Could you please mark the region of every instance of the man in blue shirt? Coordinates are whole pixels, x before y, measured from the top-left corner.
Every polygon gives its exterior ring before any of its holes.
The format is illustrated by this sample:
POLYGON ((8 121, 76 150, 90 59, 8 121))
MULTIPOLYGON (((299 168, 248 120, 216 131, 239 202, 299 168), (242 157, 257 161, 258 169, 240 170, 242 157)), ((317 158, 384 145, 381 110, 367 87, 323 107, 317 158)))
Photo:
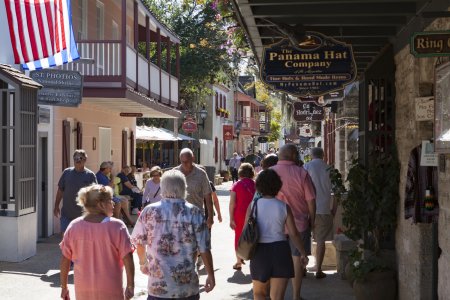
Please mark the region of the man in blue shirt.
POLYGON ((122 189, 121 190, 120 195, 124 195, 129 196, 132 198, 132 214, 133 214, 137 215, 140 208, 142 204, 142 194, 140 190, 135 186, 133 186, 128 177, 128 175, 131 171, 131 168, 128 166, 124 166, 121 173, 120 173, 116 176, 119 177, 121 181, 121 185, 122 189))

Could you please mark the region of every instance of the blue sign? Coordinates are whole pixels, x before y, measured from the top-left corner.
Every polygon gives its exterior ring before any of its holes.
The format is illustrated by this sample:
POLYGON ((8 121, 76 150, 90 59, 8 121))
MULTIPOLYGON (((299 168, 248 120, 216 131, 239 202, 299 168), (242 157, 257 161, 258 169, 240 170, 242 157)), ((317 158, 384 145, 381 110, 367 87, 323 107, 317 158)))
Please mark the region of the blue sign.
POLYGON ((298 45, 293 46, 289 40, 285 39, 264 49, 261 71, 261 80, 275 90, 285 92, 294 96, 301 97, 316 97, 324 95, 334 91, 340 90, 355 80, 357 73, 357 69, 352 50, 352 46, 315 32, 306 32, 306 39, 298 45))

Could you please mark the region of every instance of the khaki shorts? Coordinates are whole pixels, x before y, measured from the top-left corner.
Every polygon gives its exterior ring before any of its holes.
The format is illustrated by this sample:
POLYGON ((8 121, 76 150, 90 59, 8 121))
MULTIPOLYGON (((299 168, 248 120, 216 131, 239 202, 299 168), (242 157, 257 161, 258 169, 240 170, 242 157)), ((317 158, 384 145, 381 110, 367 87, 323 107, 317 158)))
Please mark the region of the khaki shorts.
POLYGON ((314 239, 315 241, 320 243, 321 242, 329 241, 333 240, 334 237, 333 232, 333 217, 330 213, 330 215, 321 214, 317 214, 315 217, 314 235, 314 239))

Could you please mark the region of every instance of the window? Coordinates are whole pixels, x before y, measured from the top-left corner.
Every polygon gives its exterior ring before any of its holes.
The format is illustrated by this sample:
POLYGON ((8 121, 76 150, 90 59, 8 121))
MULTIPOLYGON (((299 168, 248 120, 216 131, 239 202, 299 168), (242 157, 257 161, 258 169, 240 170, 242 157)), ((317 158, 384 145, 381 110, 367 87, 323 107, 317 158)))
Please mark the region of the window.
POLYGON ((87 39, 87 21, 88 23, 87 17, 87 13, 88 5, 87 0, 79 0, 78 3, 78 40, 82 40, 87 39))
POLYGON ((117 23, 113 20, 112 23, 112 39, 114 40, 118 40, 120 39, 119 34, 119 27, 117 23))
POLYGON ((97 1, 96 4, 96 23, 97 39, 100 40, 104 39, 104 5, 101 1, 97 1))

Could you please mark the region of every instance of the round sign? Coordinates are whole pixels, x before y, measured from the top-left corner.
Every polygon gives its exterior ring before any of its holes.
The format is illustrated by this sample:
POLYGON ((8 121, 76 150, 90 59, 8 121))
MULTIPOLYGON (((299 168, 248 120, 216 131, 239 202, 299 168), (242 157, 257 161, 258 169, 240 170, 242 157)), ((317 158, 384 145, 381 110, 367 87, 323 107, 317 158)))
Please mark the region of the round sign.
POLYGON ((183 122, 182 127, 183 131, 187 133, 192 133, 197 131, 197 125, 196 121, 191 118, 188 118, 183 122))

